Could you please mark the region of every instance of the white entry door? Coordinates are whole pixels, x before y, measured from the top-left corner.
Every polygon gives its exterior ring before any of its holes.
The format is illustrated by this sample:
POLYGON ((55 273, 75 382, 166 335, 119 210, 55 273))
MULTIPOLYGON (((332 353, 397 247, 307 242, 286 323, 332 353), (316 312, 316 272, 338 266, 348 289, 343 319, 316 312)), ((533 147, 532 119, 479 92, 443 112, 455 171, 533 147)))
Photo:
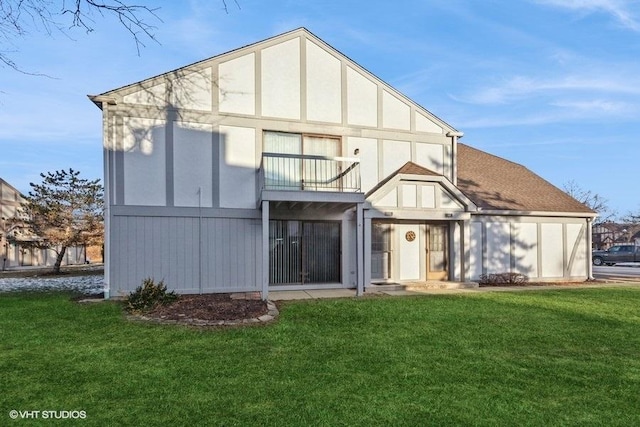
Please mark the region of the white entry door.
POLYGON ((421 267, 420 258, 422 243, 420 224, 400 224, 395 226, 399 244, 399 276, 400 280, 420 280, 420 273, 421 267))

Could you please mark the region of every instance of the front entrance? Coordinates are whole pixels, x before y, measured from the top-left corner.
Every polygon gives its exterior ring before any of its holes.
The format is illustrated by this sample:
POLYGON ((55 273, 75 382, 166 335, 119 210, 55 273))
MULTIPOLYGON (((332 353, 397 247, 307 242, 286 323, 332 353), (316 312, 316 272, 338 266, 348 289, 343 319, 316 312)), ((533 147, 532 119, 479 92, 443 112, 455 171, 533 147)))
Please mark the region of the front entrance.
POLYGON ((371 274, 372 280, 425 281, 445 281, 449 279, 449 273, 448 269, 449 259, 448 243, 449 237, 449 226, 445 223, 400 223, 372 222, 372 229, 371 274))
POLYGON ((426 258, 427 270, 427 280, 433 280, 442 281, 448 279, 448 226, 444 225, 426 224, 427 240, 427 254, 426 258))

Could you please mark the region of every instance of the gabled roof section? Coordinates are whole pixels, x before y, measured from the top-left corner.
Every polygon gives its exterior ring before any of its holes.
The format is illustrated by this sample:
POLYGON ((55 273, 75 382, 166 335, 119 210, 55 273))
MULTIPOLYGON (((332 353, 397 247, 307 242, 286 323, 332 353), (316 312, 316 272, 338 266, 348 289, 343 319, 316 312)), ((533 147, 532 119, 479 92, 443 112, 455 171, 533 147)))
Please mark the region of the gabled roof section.
POLYGON ((10 184, 5 180, 1 178, 0 179, 0 200, 5 201, 19 201, 24 198, 24 197, 20 191, 10 184), (16 197, 17 200, 12 200, 4 199, 4 198, 8 192, 15 193, 16 197))
POLYGON ((430 170, 413 162, 409 161, 397 170, 381 181, 366 194, 364 198, 367 198, 373 194, 395 177, 402 174, 413 175, 433 176, 442 177, 443 175, 436 172, 430 170))
POLYGON ((490 154, 458 142, 457 158, 458 176, 457 187, 479 207, 485 210, 537 212, 577 213, 594 216, 595 212, 587 207, 525 167, 521 165, 490 154))
MULTIPOLYGON (((455 204, 444 208, 447 209, 463 210, 467 212, 476 210, 476 204, 457 188, 443 175, 430 170, 413 162, 408 162, 387 177, 365 195, 365 199, 375 204, 383 199, 386 195, 391 194, 403 185, 413 185, 417 183, 427 183, 431 184, 442 191, 451 202, 455 204)), ((428 209, 436 207, 422 207, 428 209)))
POLYGON ((341 52, 318 37, 303 26, 291 31, 214 56, 144 80, 107 91, 98 95, 90 95, 89 98, 101 109, 103 101, 113 103, 116 96, 125 94, 139 89, 141 85, 149 87, 155 84, 162 83, 165 77, 171 75, 178 76, 186 73, 193 69, 202 69, 215 63, 225 61, 229 58, 237 57, 256 50, 299 37, 304 37, 321 46, 338 58, 344 60, 352 68, 358 71, 377 84, 382 85, 387 92, 413 106, 429 119, 434 121, 443 128, 443 134, 451 133, 459 133, 456 129, 420 105, 392 87, 388 84, 341 52))

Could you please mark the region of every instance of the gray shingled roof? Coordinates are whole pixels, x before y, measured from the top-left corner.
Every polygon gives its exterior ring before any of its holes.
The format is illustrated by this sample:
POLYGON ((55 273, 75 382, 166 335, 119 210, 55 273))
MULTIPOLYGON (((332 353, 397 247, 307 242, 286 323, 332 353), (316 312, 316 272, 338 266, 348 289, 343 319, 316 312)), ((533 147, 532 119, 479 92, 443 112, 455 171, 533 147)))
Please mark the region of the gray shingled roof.
POLYGON ((592 214, 596 213, 558 188, 523 166, 460 143, 458 143, 458 153, 457 158, 458 178, 457 187, 479 207, 486 210, 505 210, 592 214))

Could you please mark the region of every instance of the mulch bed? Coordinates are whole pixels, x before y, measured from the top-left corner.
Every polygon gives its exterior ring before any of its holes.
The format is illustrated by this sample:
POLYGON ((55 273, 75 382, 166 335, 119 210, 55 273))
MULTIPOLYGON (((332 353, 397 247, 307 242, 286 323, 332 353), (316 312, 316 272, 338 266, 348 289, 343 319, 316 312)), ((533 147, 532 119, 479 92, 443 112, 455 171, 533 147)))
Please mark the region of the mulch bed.
POLYGON ((230 294, 204 294, 200 295, 181 295, 178 300, 168 305, 159 306, 151 311, 144 314, 145 317, 161 320, 171 320, 178 321, 186 319, 196 319, 204 321, 228 321, 244 319, 252 319, 265 315, 268 311, 266 303, 262 300, 248 299, 232 299, 230 294))
POLYGON ((561 281, 553 282, 555 281, 545 282, 533 282, 511 283, 479 283, 479 287, 516 287, 539 286, 572 286, 585 285, 592 284, 605 283, 605 281, 599 280, 588 280, 586 281, 561 281))

